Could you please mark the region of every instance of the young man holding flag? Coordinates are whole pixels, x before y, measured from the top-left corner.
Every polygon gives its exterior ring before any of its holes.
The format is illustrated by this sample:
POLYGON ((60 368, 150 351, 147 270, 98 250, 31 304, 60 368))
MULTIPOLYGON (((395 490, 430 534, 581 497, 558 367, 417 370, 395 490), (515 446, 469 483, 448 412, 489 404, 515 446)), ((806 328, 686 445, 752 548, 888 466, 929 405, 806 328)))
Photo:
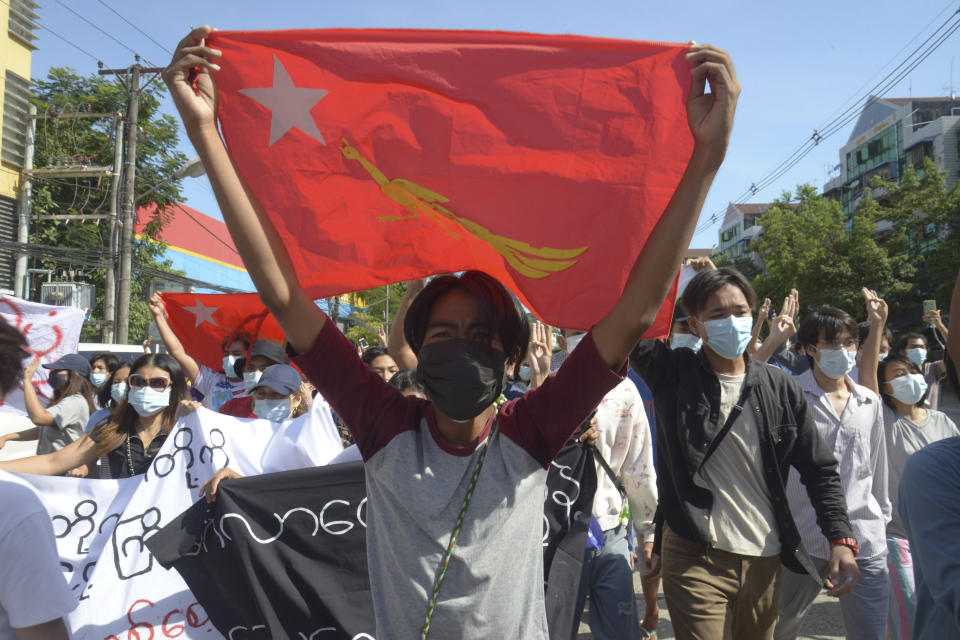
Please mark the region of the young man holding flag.
POLYGON ((706 194, 726 151, 740 88, 728 54, 711 46, 692 45, 685 57, 693 69, 686 116, 696 146, 676 191, 634 263, 622 294, 610 312, 595 325, 560 371, 532 393, 501 406, 497 403, 505 366, 523 359, 530 330, 521 306, 499 282, 479 271, 434 279, 415 300, 404 323, 405 337, 419 359, 418 374, 431 401, 404 396, 362 365, 351 345, 314 303, 298 281, 289 251, 235 169, 215 123, 217 63, 221 53, 205 43, 212 30, 201 26, 182 40, 164 76, 192 141, 207 170, 230 233, 263 300, 286 333, 296 362, 351 428, 365 461, 368 495, 368 562, 379 638, 488 638, 499 637, 546 638, 541 545, 543 496, 547 465, 606 393, 623 379, 627 355, 656 318, 692 235, 706 194))

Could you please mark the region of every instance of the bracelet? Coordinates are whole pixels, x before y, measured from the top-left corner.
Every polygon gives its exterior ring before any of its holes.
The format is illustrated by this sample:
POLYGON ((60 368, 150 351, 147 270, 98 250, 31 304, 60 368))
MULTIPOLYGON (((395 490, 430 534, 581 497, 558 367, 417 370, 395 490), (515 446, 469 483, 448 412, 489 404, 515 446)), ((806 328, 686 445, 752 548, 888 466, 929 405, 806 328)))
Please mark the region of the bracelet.
POLYGON ((830 542, 832 546, 842 545, 850 548, 855 558, 859 555, 859 547, 856 539, 852 537, 848 537, 831 540, 830 542))

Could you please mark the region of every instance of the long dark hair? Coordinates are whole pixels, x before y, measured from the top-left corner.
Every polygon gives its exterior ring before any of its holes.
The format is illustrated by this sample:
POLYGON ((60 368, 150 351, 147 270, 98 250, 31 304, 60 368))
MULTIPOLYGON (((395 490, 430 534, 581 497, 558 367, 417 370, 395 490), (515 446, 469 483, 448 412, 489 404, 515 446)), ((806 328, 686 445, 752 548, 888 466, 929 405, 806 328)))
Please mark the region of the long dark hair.
POLYGON ((51 407, 57 404, 67 397, 74 395, 80 395, 86 400, 91 414, 96 410, 93 400, 94 388, 88 379, 71 370, 54 370, 57 371, 65 371, 68 377, 65 385, 55 390, 51 401, 48 406, 51 407))
POLYGON ((100 352, 89 357, 91 369, 95 362, 99 360, 103 362, 109 373, 112 374, 120 365, 122 361, 116 354, 109 352, 100 352))
MULTIPOLYGON (((169 374, 172 382, 170 396, 170 404, 162 412, 163 432, 168 433, 176 421, 178 408, 181 400, 189 399, 188 387, 180 364, 172 357, 166 354, 151 354, 142 355, 131 366, 130 375, 134 375, 140 370, 148 366, 160 368, 169 374)), ((114 408, 108 420, 95 427, 89 435, 97 445, 100 454, 104 455, 123 445, 134 430, 138 414, 126 399, 114 408)))
POLYGON ((112 397, 111 391, 117 371, 123 368, 128 368, 132 365, 123 362, 111 370, 102 388, 97 393, 96 397, 100 406, 106 408, 106 407, 115 408, 117 404, 112 397))

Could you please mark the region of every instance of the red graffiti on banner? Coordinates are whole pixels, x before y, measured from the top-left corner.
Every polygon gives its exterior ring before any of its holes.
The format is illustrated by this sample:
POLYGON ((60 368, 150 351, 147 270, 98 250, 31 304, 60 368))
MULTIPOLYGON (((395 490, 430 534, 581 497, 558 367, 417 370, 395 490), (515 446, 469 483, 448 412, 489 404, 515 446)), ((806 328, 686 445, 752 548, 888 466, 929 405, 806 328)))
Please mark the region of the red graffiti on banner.
MULTIPOLYGON (((137 611, 144 611, 154 607, 154 603, 147 599, 138 599, 128 608, 127 617, 130 627, 124 631, 126 640, 152 640, 155 636, 155 631, 158 627, 162 638, 176 638, 184 634, 188 627, 198 629, 207 625, 209 619, 202 607, 198 602, 191 603, 184 611, 175 608, 157 617, 157 624, 134 620, 133 614, 138 605, 143 604, 147 605, 137 611), (141 637, 141 631, 150 634, 141 637)), ((108 635, 103 640, 122 640, 121 635, 108 635)), ((212 631, 212 627, 206 630, 212 631)))

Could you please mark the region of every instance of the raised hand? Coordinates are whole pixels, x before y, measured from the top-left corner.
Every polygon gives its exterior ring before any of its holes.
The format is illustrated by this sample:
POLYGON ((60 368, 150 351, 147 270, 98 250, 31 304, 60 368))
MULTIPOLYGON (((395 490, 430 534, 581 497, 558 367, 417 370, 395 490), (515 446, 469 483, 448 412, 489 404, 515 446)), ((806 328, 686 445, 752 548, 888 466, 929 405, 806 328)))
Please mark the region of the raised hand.
POLYGON ((539 322, 535 322, 531 327, 531 341, 528 359, 531 371, 530 388, 538 388, 550 373, 552 350, 550 344, 552 340, 552 328, 539 322))
POLYGON ((865 301, 868 317, 870 324, 877 324, 884 325, 888 316, 888 306, 886 302, 877 295, 876 291, 868 289, 865 286, 862 290, 865 301))
POLYGON ((384 324, 381 324, 378 328, 378 338, 380 346, 387 347, 388 343, 387 338, 387 332, 384 324))
POLYGON ((713 46, 693 44, 685 59, 693 65, 692 73, 692 83, 687 105, 688 124, 697 145, 710 150, 717 155, 713 158, 717 165, 722 161, 731 134, 736 106, 741 89, 733 64, 727 52, 713 46), (709 80, 710 92, 706 93, 706 87, 709 80))
POLYGON ((220 66, 212 62, 208 58, 219 58, 223 53, 206 45, 206 38, 214 29, 208 25, 193 29, 178 45, 169 66, 163 71, 162 76, 169 89, 174 102, 182 118, 188 134, 194 129, 209 127, 215 128, 216 100, 216 88, 211 74, 220 70, 220 66))
MULTIPOLYGON (((148 301, 147 304, 150 311, 155 318, 163 317, 165 313, 163 301, 159 293, 154 293, 148 301)), ((144 347, 147 348, 150 344, 145 344, 144 347)))

